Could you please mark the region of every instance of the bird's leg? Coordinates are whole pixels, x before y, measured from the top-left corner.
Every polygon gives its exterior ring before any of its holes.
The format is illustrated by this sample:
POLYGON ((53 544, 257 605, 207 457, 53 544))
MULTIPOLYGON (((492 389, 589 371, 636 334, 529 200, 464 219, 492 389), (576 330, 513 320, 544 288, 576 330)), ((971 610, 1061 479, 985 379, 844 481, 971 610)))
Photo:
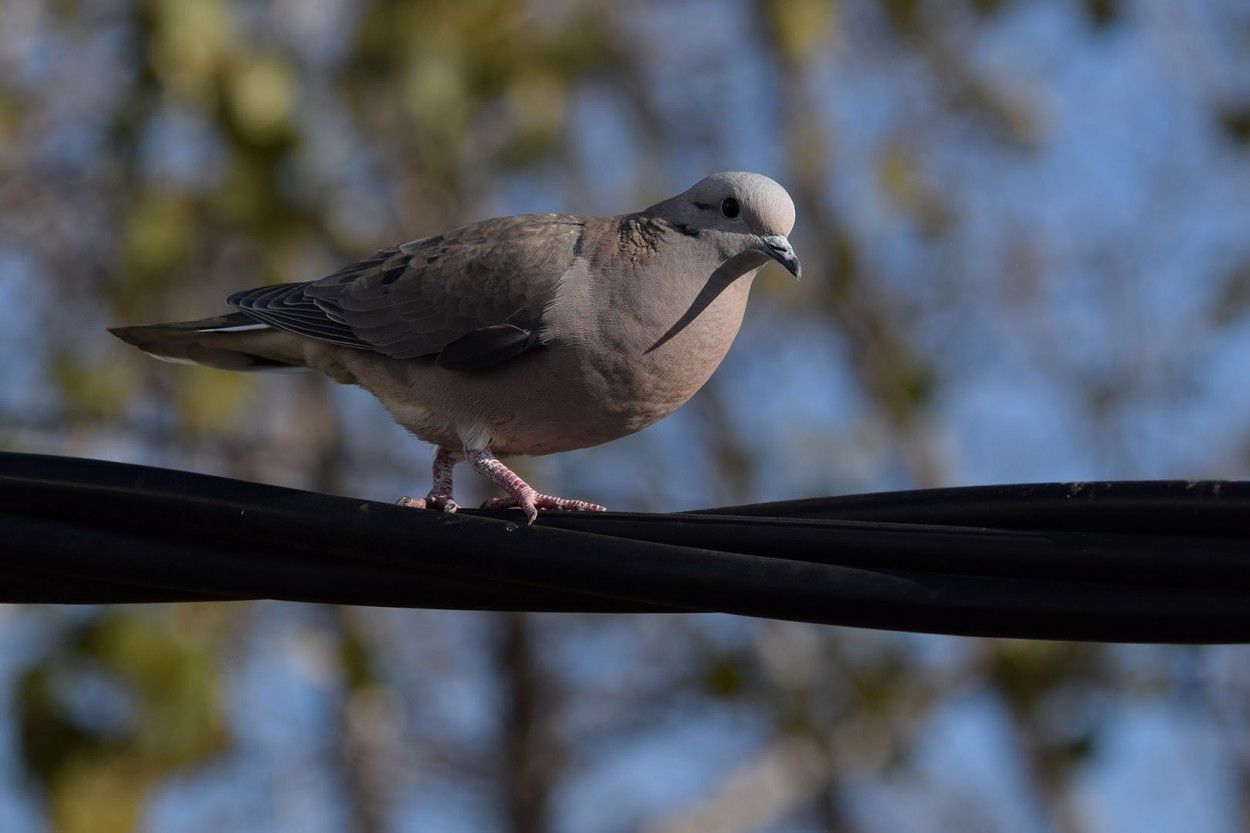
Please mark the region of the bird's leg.
POLYGON ((414 508, 438 509, 447 512, 455 512, 459 507, 452 497, 453 472, 455 461, 450 451, 443 447, 439 447, 433 462, 433 486, 424 499, 416 499, 405 497, 398 499, 397 504, 414 508))
POLYGON ((605 507, 581 500, 561 498, 538 493, 495 457, 488 448, 465 450, 466 458, 478 472, 491 480, 507 492, 510 497, 490 499, 481 506, 485 509, 496 509, 518 507, 523 511, 530 525, 535 521, 539 510, 574 511, 606 511, 605 507))

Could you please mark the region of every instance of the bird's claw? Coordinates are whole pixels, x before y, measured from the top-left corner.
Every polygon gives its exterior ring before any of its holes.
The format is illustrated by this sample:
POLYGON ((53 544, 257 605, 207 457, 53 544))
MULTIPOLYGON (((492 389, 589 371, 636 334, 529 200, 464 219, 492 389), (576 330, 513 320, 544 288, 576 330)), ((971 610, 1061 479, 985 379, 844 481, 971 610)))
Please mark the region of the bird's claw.
POLYGON ((440 510, 444 512, 453 513, 458 510, 459 506, 450 495, 442 495, 431 493, 425 498, 413 498, 405 496, 400 498, 396 501, 397 505, 411 508, 440 510))
POLYGON ((602 512, 607 511, 604 506, 580 500, 563 498, 539 493, 528 487, 515 497, 493 498, 482 504, 481 509, 493 510, 516 507, 521 509, 527 518, 527 524, 531 524, 535 521, 540 510, 553 511, 583 511, 602 512))

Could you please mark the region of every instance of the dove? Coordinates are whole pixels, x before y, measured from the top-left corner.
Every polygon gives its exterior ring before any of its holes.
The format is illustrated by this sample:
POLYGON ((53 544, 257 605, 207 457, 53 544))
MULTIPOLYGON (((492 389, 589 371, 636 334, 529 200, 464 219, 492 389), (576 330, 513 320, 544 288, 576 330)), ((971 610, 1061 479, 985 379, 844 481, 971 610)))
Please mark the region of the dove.
POLYGON ((111 334, 159 359, 238 371, 309 369, 372 393, 400 426, 435 447, 432 487, 424 499, 400 498, 401 505, 455 512, 452 467, 464 460, 508 494, 485 502, 483 508, 519 507, 531 524, 541 510, 605 511, 599 504, 538 493, 500 460, 592 447, 637 432, 677 410, 701 388, 725 357, 740 328, 754 276, 770 260, 800 279, 801 265, 787 237, 795 221, 794 203, 780 184, 755 172, 722 172, 706 177, 682 193, 635 213, 606 217, 535 213, 489 219, 378 251, 319 280, 266 286, 236 293, 225 300, 234 312, 190 322, 112 328, 111 334))

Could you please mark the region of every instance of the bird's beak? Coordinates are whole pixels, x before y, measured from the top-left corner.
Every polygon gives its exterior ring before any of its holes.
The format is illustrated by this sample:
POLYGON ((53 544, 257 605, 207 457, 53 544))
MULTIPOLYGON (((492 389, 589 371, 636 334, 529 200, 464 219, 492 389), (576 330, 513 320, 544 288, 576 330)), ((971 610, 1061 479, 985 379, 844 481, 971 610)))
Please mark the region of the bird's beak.
POLYGON ((784 235, 768 235, 760 237, 764 245, 761 251, 778 262, 798 280, 801 279, 801 264, 790 243, 784 235))

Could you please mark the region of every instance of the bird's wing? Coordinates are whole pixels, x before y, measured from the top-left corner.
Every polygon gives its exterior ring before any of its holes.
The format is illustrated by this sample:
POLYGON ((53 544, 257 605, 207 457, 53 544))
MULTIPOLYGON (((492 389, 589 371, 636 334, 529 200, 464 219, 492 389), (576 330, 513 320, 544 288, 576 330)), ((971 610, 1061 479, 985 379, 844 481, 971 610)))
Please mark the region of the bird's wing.
POLYGON ((560 282, 576 260, 584 227, 584 218, 551 214, 513 216, 484 221, 386 249, 315 282, 268 286, 230 296, 229 303, 268 325, 307 337, 360 349, 369 349, 399 359, 436 355, 439 365, 454 370, 479 370, 510 359, 540 343, 544 315, 554 298, 560 282))

